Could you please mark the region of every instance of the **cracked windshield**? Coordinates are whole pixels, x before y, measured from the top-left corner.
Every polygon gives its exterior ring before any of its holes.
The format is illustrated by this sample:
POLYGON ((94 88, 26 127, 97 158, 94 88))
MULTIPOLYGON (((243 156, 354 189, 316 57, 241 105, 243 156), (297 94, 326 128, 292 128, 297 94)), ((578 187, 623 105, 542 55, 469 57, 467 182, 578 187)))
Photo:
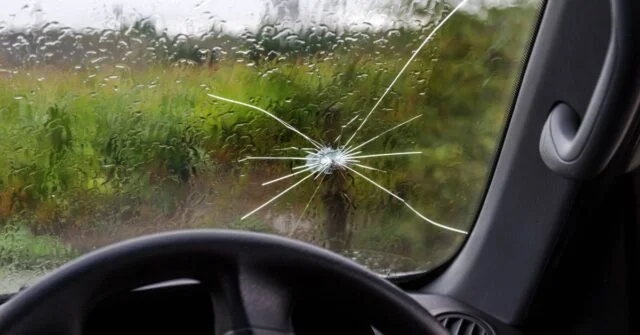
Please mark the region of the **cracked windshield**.
POLYGON ((281 235, 309 242, 342 254, 387 277, 429 270, 452 258, 469 233, 482 202, 542 5, 541 0, 204 0, 35 0, 4 3, 0 18, 0 293, 14 292, 37 281, 43 275, 86 252, 127 238, 168 230, 199 228, 235 229, 281 235))

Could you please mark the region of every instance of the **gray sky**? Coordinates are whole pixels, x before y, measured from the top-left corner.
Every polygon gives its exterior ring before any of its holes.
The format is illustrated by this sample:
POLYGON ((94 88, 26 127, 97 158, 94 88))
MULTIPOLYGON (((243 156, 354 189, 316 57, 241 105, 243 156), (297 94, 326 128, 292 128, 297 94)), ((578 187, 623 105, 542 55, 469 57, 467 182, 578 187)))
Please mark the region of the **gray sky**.
MULTIPOLYGON (((142 17, 151 17, 157 25, 174 33, 178 32, 190 34, 197 34, 207 30, 214 23, 225 21, 224 26, 226 31, 237 31, 247 27, 252 28, 259 22, 267 6, 272 0, 0 0, 2 11, 0 11, 0 31, 4 27, 14 28, 54 21, 76 28, 88 27, 101 28, 115 28, 117 24, 114 8, 122 8, 122 17, 129 21, 142 17)), ((383 6, 400 0, 300 0, 300 17, 307 19, 317 19, 326 3, 334 1, 345 1, 346 5, 341 10, 330 17, 331 22, 345 24, 360 24, 367 22, 377 26, 390 21, 383 6), (371 9, 363 12, 363 8, 371 9)), ((506 5, 515 0, 468 0, 467 9, 472 11, 481 3, 490 3, 494 5, 506 5)), ((450 0, 456 4, 462 0, 450 0)), ((322 20, 327 19, 325 13, 322 20)), ((427 0, 415 0, 419 2, 427 0)))

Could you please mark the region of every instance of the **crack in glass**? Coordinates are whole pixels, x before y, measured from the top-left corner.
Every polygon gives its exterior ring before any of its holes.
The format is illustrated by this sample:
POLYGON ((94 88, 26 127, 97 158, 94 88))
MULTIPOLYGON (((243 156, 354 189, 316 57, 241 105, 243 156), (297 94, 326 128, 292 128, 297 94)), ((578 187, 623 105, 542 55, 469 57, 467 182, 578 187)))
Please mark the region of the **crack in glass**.
MULTIPOLYGON (((350 145, 358 133, 365 125, 384 99, 418 54, 455 13, 465 5, 468 0, 463 0, 444 17, 413 52, 408 60, 385 90, 348 139, 343 145, 336 145, 341 138, 342 133, 331 143, 323 143, 310 137, 277 116, 261 107, 213 94, 207 94, 211 98, 225 102, 242 106, 258 111, 272 118, 288 129, 302 137, 314 147, 312 148, 295 149, 302 152, 305 156, 250 156, 243 158, 239 162, 254 160, 276 160, 299 161, 305 162, 293 168, 296 172, 262 183, 264 186, 307 173, 304 177, 245 215, 240 219, 244 220, 267 206, 313 177, 318 178, 322 176, 319 183, 297 221, 302 218, 316 194, 326 175, 330 175, 334 173, 348 173, 361 178, 385 193, 391 196, 400 202, 418 217, 429 224, 444 230, 460 234, 467 235, 467 231, 446 225, 429 218, 417 210, 404 199, 356 169, 357 168, 370 171, 387 172, 370 166, 362 164, 362 160, 381 157, 419 155, 423 152, 417 151, 365 154, 360 149, 384 135, 401 127, 419 118, 419 115, 394 126, 358 144, 350 145)), ((346 124, 351 124, 359 117, 357 115, 346 124)))

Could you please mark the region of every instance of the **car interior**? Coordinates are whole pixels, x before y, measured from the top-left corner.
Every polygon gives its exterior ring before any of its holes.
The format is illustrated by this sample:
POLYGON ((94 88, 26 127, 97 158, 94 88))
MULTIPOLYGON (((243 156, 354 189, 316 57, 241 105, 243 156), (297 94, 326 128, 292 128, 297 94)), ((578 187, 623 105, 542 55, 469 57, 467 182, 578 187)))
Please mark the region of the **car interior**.
POLYGON ((555 334, 639 334, 640 326, 634 321, 639 309, 640 231, 640 68, 640 2, 633 0, 546 0, 543 5, 513 101, 486 192, 467 240, 452 258, 431 271, 384 278, 354 262, 325 249, 291 239, 260 233, 202 229, 174 231, 140 237, 98 249, 65 265, 20 292, 4 296, 0 311, 0 334, 8 334, 348 334, 449 334, 482 335, 555 334))

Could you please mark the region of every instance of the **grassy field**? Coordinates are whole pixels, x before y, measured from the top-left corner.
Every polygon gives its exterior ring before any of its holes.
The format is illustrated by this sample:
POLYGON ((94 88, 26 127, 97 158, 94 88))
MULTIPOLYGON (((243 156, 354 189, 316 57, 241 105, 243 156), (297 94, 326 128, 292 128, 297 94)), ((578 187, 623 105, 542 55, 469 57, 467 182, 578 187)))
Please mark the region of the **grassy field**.
MULTIPOLYGON (((263 182, 291 172, 291 162, 238 162, 242 157, 290 154, 292 147, 305 147, 305 141, 263 114, 209 97, 211 93, 263 107, 312 137, 330 144, 341 132, 350 136, 358 122, 342 128, 351 119, 361 120, 401 68, 410 51, 424 38, 424 31, 393 31, 373 34, 352 45, 254 62, 251 57, 233 56, 217 59, 214 65, 187 61, 159 62, 144 66, 115 62, 93 66, 61 67, 41 65, 15 68, 0 80, 0 235, 0 261, 6 266, 53 266, 86 251, 123 238, 156 231, 180 228, 209 227, 262 231, 291 236, 351 254, 377 270, 404 271, 434 267, 458 249, 465 237, 429 226, 401 204, 362 179, 347 175, 341 180, 330 177, 304 211, 319 181, 307 183, 245 221, 239 218, 292 183, 259 186, 263 182), (343 212, 337 247, 331 244, 331 218, 336 201, 343 212)), ((462 229, 470 229, 485 186, 518 78, 535 13, 533 8, 492 9, 484 19, 460 14, 420 54, 356 138, 360 142, 419 114, 420 119, 367 145, 366 152, 422 151, 420 156, 375 158, 369 165, 387 172, 366 173, 435 220, 462 229)))

